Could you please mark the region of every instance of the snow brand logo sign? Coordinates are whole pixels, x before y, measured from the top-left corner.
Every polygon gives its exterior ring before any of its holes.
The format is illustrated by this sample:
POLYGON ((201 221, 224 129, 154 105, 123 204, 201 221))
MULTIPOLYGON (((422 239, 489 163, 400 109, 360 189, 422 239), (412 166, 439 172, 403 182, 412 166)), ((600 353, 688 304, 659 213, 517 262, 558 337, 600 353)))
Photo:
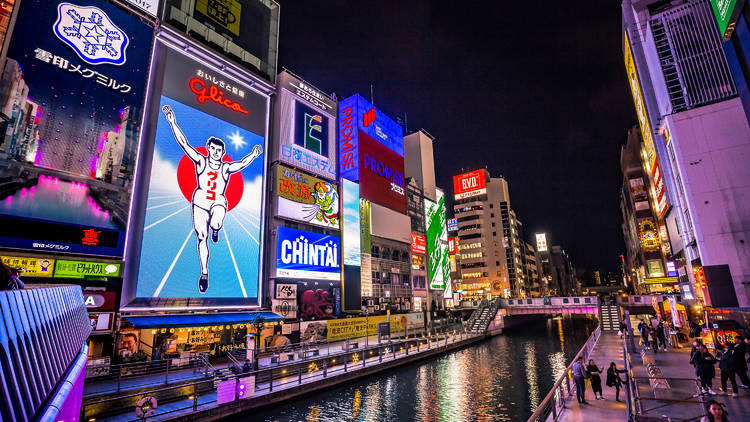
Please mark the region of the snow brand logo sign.
POLYGON ((329 119, 313 109, 300 102, 295 102, 295 136, 294 143, 310 151, 320 155, 328 156, 328 139, 329 131, 328 129, 329 119))
POLYGON ((106 63, 114 65, 123 65, 126 60, 126 49, 128 45, 128 37, 101 9, 91 6, 79 6, 68 3, 59 3, 58 8, 58 17, 53 27, 54 32, 57 37, 75 51, 78 56, 85 62, 94 65, 106 63))
POLYGON ((278 227, 277 254, 277 264, 276 277, 283 278, 300 278, 330 280, 340 280, 340 272, 339 251, 340 241, 338 237, 330 236, 283 227, 278 227))

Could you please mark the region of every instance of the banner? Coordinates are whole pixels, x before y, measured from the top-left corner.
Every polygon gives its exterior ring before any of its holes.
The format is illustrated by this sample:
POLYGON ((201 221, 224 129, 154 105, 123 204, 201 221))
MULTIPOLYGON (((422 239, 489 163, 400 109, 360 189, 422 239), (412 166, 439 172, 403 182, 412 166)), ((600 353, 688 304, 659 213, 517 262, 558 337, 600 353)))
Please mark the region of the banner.
POLYGON ((58 260, 55 264, 55 277, 64 278, 71 278, 82 279, 92 277, 120 277, 120 263, 114 263, 95 262, 81 261, 58 260))
MULTIPOLYGON (((331 342, 344 340, 347 338, 353 339, 355 338, 364 337, 366 331, 368 336, 377 335, 378 332, 377 327, 379 323, 387 322, 388 318, 387 315, 378 315, 376 316, 340 319, 334 319, 326 321, 327 327, 327 340, 331 342)), ((404 327, 409 326, 409 317, 405 314, 395 314, 390 316, 390 329, 392 335, 398 335, 403 333, 404 327)), ((415 328, 418 324, 416 317, 414 317, 415 328)))
POLYGON ((326 228, 339 229, 340 216, 339 209, 340 202, 337 185, 279 164, 277 168, 276 188, 275 193, 277 197, 277 213, 279 217, 291 219, 326 228))
POLYGON ((0 256, 0 258, 5 265, 11 268, 18 269, 20 270, 20 277, 52 277, 55 261, 54 259, 21 257, 11 256, 0 256))

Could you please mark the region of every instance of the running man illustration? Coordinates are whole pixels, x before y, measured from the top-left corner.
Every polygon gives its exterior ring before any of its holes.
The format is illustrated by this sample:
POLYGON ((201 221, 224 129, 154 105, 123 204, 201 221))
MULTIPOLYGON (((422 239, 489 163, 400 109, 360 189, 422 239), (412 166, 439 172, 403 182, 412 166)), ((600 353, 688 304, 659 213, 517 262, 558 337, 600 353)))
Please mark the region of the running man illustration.
POLYGON ((185 135, 177 124, 174 112, 169 105, 164 105, 162 110, 178 144, 194 164, 197 184, 191 199, 193 223, 197 241, 197 250, 200 262, 201 272, 198 282, 198 289, 201 294, 207 293, 209 282, 208 264, 209 258, 208 234, 210 228, 211 240, 216 244, 219 239, 219 233, 223 226, 228 207, 225 191, 231 174, 240 172, 248 166, 263 153, 262 145, 255 145, 251 153, 238 161, 222 162, 226 150, 224 141, 216 137, 210 137, 206 142, 207 157, 203 155, 190 145, 185 135))

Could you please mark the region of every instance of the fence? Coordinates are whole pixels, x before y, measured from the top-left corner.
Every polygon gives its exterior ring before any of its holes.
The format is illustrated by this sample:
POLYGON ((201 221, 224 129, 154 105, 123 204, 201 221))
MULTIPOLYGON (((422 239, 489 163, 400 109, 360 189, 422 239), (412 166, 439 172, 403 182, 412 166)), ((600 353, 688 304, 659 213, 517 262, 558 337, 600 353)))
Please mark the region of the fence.
MULTIPOLYGON (((363 344, 362 338, 355 347, 349 342, 330 345, 325 352, 315 355, 311 353, 303 353, 300 359, 250 371, 218 371, 209 369, 208 378, 202 378, 192 382, 152 389, 84 403, 81 410, 81 420, 102 419, 124 413, 123 409, 134 411, 138 402, 147 397, 156 397, 159 403, 169 403, 144 418, 134 416, 132 421, 143 421, 147 419, 174 416, 182 412, 193 412, 217 405, 217 387, 219 383, 234 382, 237 387, 250 377, 254 378, 254 384, 250 386, 243 385, 250 393, 243 398, 256 397, 355 371, 382 363, 402 359, 414 354, 442 348, 467 340, 485 337, 481 335, 472 335, 459 330, 441 334, 429 335, 422 333, 417 337, 397 339, 380 343, 363 344)), ((307 351, 315 350, 315 346, 308 346, 307 351)))
POLYGON ((568 366, 547 395, 537 407, 535 411, 528 420, 528 422, 545 422, 549 420, 557 421, 560 416, 567 397, 572 394, 572 366, 579 357, 583 357, 583 361, 587 361, 601 333, 601 325, 598 325, 581 349, 568 366))

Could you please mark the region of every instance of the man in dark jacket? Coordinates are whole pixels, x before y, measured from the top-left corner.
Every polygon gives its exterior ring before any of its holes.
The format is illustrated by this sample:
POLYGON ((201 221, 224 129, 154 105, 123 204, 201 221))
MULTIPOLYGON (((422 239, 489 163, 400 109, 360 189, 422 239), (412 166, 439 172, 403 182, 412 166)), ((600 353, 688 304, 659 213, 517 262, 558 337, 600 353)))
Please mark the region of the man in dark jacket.
POLYGON ((727 388, 727 380, 731 381, 733 391, 732 396, 736 398, 738 392, 735 374, 735 367, 732 350, 728 348, 721 350, 717 350, 716 358, 719 360, 719 366, 721 374, 721 388, 723 393, 729 394, 727 388))
POLYGON ((738 336, 734 338, 734 343, 731 347, 734 366, 734 369, 739 378, 743 388, 750 389, 750 380, 747 373, 748 367, 745 358, 747 351, 747 346, 742 337, 738 336))
POLYGON ((641 335, 644 346, 647 348, 649 347, 648 327, 647 326, 643 319, 641 319, 637 327, 641 335))

